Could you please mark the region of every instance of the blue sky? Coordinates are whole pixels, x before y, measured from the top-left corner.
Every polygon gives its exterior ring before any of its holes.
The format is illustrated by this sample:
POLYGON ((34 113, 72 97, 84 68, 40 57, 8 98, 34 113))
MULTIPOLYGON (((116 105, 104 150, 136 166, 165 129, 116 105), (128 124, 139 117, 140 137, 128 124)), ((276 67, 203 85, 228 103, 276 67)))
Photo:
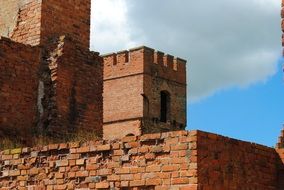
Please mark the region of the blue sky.
POLYGON ((197 129, 216 133, 235 138, 267 145, 274 146, 280 133, 284 119, 283 113, 284 105, 283 97, 284 93, 283 78, 281 68, 283 60, 279 59, 281 50, 281 37, 280 20, 281 0, 175 0, 92 0, 91 49, 105 54, 144 45, 187 60, 188 88, 188 129, 197 129))
POLYGON ((275 146, 278 137, 284 121, 284 116, 283 112, 284 106, 284 89, 282 67, 283 62, 280 58, 277 64, 278 71, 274 76, 269 77, 267 81, 258 83, 245 88, 232 88, 220 91, 214 95, 200 101, 188 105, 188 129, 197 129, 215 133, 247 141, 255 142, 269 146, 275 146))

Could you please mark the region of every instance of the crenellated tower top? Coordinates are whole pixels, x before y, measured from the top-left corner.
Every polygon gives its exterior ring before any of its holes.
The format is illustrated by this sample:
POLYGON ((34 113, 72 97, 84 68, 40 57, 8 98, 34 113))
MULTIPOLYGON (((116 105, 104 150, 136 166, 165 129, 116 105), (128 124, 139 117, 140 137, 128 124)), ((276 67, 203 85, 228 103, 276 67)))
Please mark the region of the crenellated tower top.
POLYGON ((186 84, 186 60, 164 53, 160 51, 156 51, 153 49, 145 46, 141 46, 129 50, 125 50, 114 53, 103 55, 104 61, 104 80, 107 80, 119 77, 123 77, 125 76, 144 73, 145 74, 155 75, 162 78, 172 80, 182 84, 186 84))

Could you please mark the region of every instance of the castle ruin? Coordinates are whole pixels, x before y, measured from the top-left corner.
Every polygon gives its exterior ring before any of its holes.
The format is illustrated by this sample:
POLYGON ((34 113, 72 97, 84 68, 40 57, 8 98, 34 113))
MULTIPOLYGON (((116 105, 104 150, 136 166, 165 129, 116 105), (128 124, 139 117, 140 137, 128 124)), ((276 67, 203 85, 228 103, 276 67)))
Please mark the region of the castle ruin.
MULTIPOLYGON (((35 146, 31 148, 18 148, 0 151, 0 190, 16 189, 23 190, 65 190, 69 189, 128 190, 277 190, 284 189, 284 131, 282 131, 276 149, 253 143, 241 141, 206 132, 184 130, 186 126, 186 61, 144 46, 100 56, 97 52, 89 51, 90 35, 90 0, 0 0, 0 137, 18 141, 27 146, 35 144, 34 137, 38 135, 61 139, 70 134, 75 134, 81 130, 90 133, 94 133, 100 138, 86 142, 73 142, 35 146)), ((284 32, 284 23, 282 19, 282 29, 284 32)), ((282 8, 282 18, 284 13, 282 8)))

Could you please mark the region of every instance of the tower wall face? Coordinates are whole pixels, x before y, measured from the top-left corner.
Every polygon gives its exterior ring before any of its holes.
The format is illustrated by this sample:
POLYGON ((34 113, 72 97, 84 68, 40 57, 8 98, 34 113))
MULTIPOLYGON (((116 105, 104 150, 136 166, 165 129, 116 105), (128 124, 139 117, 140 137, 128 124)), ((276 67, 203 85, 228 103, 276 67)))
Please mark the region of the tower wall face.
POLYGON ((41 20, 41 16, 42 0, 4 0, 0 2, 0 35, 6 37, 10 38, 15 41, 26 44, 34 45, 38 45, 40 42, 41 20))
POLYGON ((104 56, 104 137, 107 139, 121 138, 127 135, 138 135, 146 133, 177 130, 185 128, 186 118, 186 70, 185 65, 186 61, 180 59, 176 59, 172 56, 157 52, 150 48, 144 47, 139 47, 128 51, 124 51, 104 56), (168 112, 166 120, 161 122, 161 92, 169 93, 168 112))
POLYGON ((3 36, 8 37, 15 41, 26 44, 33 45, 45 44, 49 39, 63 35, 67 35, 74 39, 78 43, 82 44, 84 47, 89 48, 90 30, 90 12, 91 4, 90 0, 66 0, 62 1, 54 0, 6 0, 4 1, 0 1, 0 35, 3 36))
POLYGON ((90 18, 91 0, 66 0, 62 1, 54 0, 43 0, 42 5, 42 12, 41 35, 41 42, 44 43, 52 37, 57 36, 69 34, 67 35, 74 39, 78 43, 82 44, 84 47, 89 48, 90 30, 90 18))
POLYGON ((36 106, 37 99, 38 77, 37 79, 39 60, 40 60, 39 53, 39 48, 28 46, 11 41, 8 39, 0 38, 0 112, 0 140, 11 138, 15 141, 31 141, 31 131, 36 124, 37 109, 36 106))
POLYGON ((144 127, 143 131, 147 133, 176 130, 184 129, 186 124, 186 66, 185 68, 186 61, 179 59, 174 59, 174 57, 170 55, 166 55, 161 52, 154 52, 150 48, 145 55, 145 63, 144 86, 144 95, 149 101, 144 107, 144 127), (166 117, 164 121, 162 121, 161 111, 163 102, 161 102, 161 93, 163 92, 168 94, 167 107, 167 112, 166 117))
POLYGON ((116 54, 111 54, 104 57, 104 91, 103 95, 104 107, 104 112, 103 116, 104 120, 104 138, 109 139, 120 138, 130 134, 139 135, 141 134, 141 120, 143 117, 143 77, 144 79, 143 73, 144 67, 142 58, 140 52, 135 52, 123 51, 116 54))

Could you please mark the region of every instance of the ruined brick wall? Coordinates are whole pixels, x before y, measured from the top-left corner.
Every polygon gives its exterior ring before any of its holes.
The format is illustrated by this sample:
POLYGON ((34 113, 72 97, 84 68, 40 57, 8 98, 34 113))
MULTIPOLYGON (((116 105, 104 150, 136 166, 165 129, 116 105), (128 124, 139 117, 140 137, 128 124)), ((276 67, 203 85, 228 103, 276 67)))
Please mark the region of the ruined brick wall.
POLYGON ((162 133, 145 135, 138 137, 133 136, 124 138, 120 141, 111 142, 101 141, 88 142, 81 144, 77 143, 57 144, 34 148, 24 148, 2 151, 0 154, 0 162, 2 167, 0 169, 0 190, 17 188, 22 190, 31 189, 75 189, 79 188, 92 189, 142 189, 158 189, 165 190, 169 189, 186 190, 197 190, 197 171, 196 132, 179 131, 179 132, 162 133))
POLYGON ((68 0, 64 1, 52 0, 2 0, 0 3, 0 35, 8 37, 18 42, 31 45, 46 44, 47 40, 54 37, 58 37, 62 35, 67 35, 72 37, 77 43, 81 43, 84 47, 89 48, 90 30, 90 16, 91 0, 68 0))
POLYGON ((5 136, 20 139, 29 139, 32 130, 36 124, 37 110, 36 104, 37 104, 38 75, 39 59, 40 61, 39 48, 26 45, 10 41, 10 40, 2 37, 0 40, 0 112, 0 135, 1 137, 5 136))
POLYGON ((41 62, 39 72, 39 100, 38 105, 39 117, 39 121, 36 128, 41 132, 53 137, 59 135, 77 132, 78 130, 91 132, 100 136, 102 135, 102 102, 103 83, 102 58, 97 55, 99 53, 91 52, 86 48, 76 43, 76 41, 69 37, 65 36, 62 36, 58 38, 54 38, 50 41, 50 45, 42 49, 41 58, 41 62))
POLYGON ((0 2, 0 35, 3 36, 8 37, 14 40, 14 41, 26 44, 35 45, 39 44, 40 40, 41 24, 41 6, 42 0, 4 0, 0 2))
POLYGON ((278 190, 283 190, 284 188, 284 149, 282 148, 280 149, 276 149, 277 152, 279 156, 278 169, 278 174, 277 172, 278 178, 278 190))
POLYGON ((78 130, 92 132, 98 136, 102 135, 103 112, 102 103, 103 80, 102 59, 97 52, 89 52, 90 18, 90 0, 69 0, 65 1, 51 0, 6 0, 0 2, 0 35, 9 37, 12 41, 6 40, 4 49, 11 46, 8 52, 4 51, 5 56, 1 56, 1 66, 8 62, 0 71, 2 84, 13 86, 13 88, 7 88, 0 86, 0 91, 5 90, 5 94, 14 94, 10 97, 19 97, 20 104, 16 100, 8 101, 0 101, 2 119, 5 123, 1 122, 0 127, 9 131, 7 127, 7 122, 11 126, 16 129, 21 129, 24 125, 29 131, 29 135, 35 134, 44 135, 55 137, 59 134, 65 134, 68 132, 75 132, 78 130), (11 41, 37 46, 33 50, 30 46, 20 45, 11 41), (24 64, 34 60, 35 56, 37 59, 34 65, 24 64), (19 113, 15 113, 17 108, 19 108, 19 113), (21 70, 19 75, 17 69, 21 70), (30 82, 28 86, 25 81, 30 82), (20 120, 25 122, 19 124, 20 120), (19 88, 18 92, 15 88, 19 88))
POLYGON ((186 76, 185 61, 180 59, 175 59, 171 56, 156 52, 152 49, 147 47, 140 47, 126 51, 110 54, 104 56, 104 130, 105 138, 120 138, 130 134, 139 135, 145 133, 157 132, 173 130, 178 130, 185 127, 186 119, 186 76), (167 123, 160 122, 160 112, 161 108, 160 91, 166 91, 170 93, 171 97, 171 114, 167 123))
MULTIPOLYGON (((248 190, 252 189, 263 190, 277 190, 278 170, 279 157, 275 150, 271 148, 251 143, 241 141, 213 134, 201 132, 198 132, 198 176, 199 176, 198 180, 201 190, 210 189, 210 190, 231 189, 237 189, 248 190)), ((279 182, 283 180, 283 178, 279 178, 279 182)))
POLYGON ((278 138, 277 145, 276 143, 276 148, 280 149, 284 148, 284 129, 282 129, 279 137, 278 138))
POLYGON ((62 53, 62 57, 58 59, 57 63, 56 80, 56 100, 58 115, 58 121, 59 126, 67 127, 69 129, 74 129, 87 130, 88 132, 92 132, 102 137, 103 113, 103 100, 102 96, 103 90, 103 77, 102 58, 98 56, 98 53, 90 52, 87 48, 77 45, 72 41, 65 40, 62 53))
POLYGON ((91 141, 84 143, 53 144, 41 147, 13 149, 0 152, 0 190, 12 189, 16 187, 23 190, 30 189, 75 189, 80 188, 91 189, 148 189, 167 190, 171 189, 184 190, 218 190, 222 189, 263 190, 283 190, 283 163, 280 158, 284 158, 283 150, 279 150, 255 144, 199 131, 177 131, 164 133, 148 134, 138 137, 129 136, 117 141, 91 141))
POLYGON ((68 133, 73 134, 79 131, 92 133, 102 137, 103 109, 102 93, 103 89, 103 76, 102 59, 96 52, 91 52, 85 47, 68 37, 63 36, 51 40, 50 44, 43 47, 25 45, 3 38, 0 41, 1 50, 0 65, 0 137, 6 137, 14 141, 29 145, 33 143, 30 137, 34 135, 45 135, 56 138, 68 137, 68 133))

